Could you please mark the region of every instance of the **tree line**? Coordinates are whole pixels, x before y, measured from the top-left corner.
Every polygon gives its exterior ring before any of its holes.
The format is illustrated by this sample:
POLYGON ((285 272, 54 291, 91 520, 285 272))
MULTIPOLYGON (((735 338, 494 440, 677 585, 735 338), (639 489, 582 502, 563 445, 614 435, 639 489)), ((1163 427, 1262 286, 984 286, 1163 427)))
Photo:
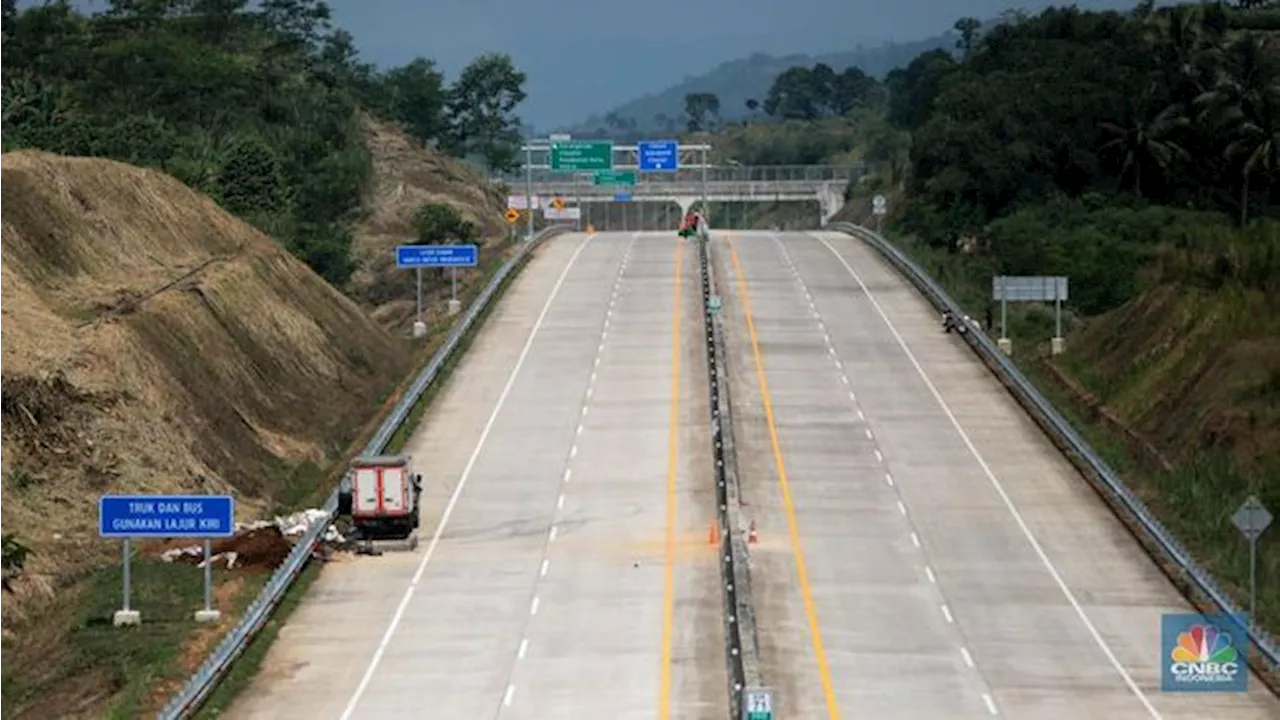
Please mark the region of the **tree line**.
POLYGON ((78 156, 101 156, 161 169, 217 199, 223 206, 281 240, 291 251, 334 284, 341 285, 352 272, 350 229, 359 216, 361 196, 372 171, 361 114, 399 123, 422 144, 508 170, 517 160, 520 134, 515 110, 524 98, 525 77, 505 54, 482 54, 449 86, 431 60, 422 58, 383 71, 360 59, 351 34, 332 25, 329 6, 320 0, 108 0, 103 11, 85 15, 66 0, 18 10, 15 0, 3 0, 3 150, 31 148, 78 156))
MULTIPOLYGON (((1051 7, 1034 16, 1015 11, 989 27, 970 17, 955 22, 955 47, 923 53, 879 82, 853 67, 838 73, 826 66, 794 67, 778 75, 763 101, 747 100, 748 108, 773 130, 760 142, 772 162, 790 162, 771 153, 779 149, 811 159, 818 128, 851 127, 850 138, 873 173, 866 187, 904 196, 890 226, 949 252, 977 249, 989 272, 1012 274, 1068 274, 1078 291, 1074 305, 1089 314, 1113 308, 1138 292, 1140 273, 1165 246, 1189 247, 1211 236, 1243 238, 1248 257, 1231 260, 1221 271, 1280 292, 1280 254, 1275 221, 1280 209, 1280 2, 1204 3, 1157 8, 1148 0, 1129 12, 1097 12, 1051 7), (813 130, 796 138, 796 123, 813 130)), ((706 100, 690 105, 690 120, 705 121, 706 100)))
MULTIPOLYGON (((851 115, 855 110, 881 107, 885 98, 884 88, 877 80, 856 67, 850 67, 838 73, 826 63, 818 63, 811 67, 798 66, 787 69, 775 78, 763 101, 751 97, 744 102, 746 108, 755 120, 762 110, 764 115, 777 121, 798 120, 813 120, 851 115)), ((689 132, 711 131, 719 124, 720 98, 713 93, 690 93, 685 96, 685 125, 689 132)), ((666 118, 657 118, 661 123, 666 118)))
POLYGON ((964 237, 978 238, 1000 272, 1012 274, 1069 274, 1080 280, 1079 308, 1100 313, 1123 302, 1138 291, 1139 273, 1163 247, 1199 243, 1206 226, 1235 224, 1250 241, 1251 258, 1230 272, 1264 286, 1279 269, 1273 225, 1250 222, 1276 216, 1280 203, 1276 180, 1280 178, 1280 18, 1274 6, 1246 8, 1217 2, 1157 8, 1148 0, 1131 12, 1086 12, 1073 8, 1050 8, 1035 16, 1018 15, 980 35, 975 20, 957 21, 959 58, 943 50, 925 53, 888 77, 887 120, 910 135, 909 171, 903 184, 909 201, 898 225, 936 247, 956 251, 964 237))

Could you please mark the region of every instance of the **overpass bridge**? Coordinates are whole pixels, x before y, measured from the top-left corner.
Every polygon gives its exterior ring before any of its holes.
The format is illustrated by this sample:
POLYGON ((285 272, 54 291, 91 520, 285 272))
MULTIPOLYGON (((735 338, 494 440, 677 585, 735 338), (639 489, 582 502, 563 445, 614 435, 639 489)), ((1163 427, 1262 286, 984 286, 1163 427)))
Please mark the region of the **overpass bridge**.
POLYGON ((593 185, 593 173, 561 171, 543 167, 530 168, 524 172, 497 176, 492 181, 506 185, 515 196, 529 193, 538 198, 562 197, 567 207, 582 207, 607 203, 662 203, 678 205, 682 214, 701 201, 709 203, 790 202, 813 202, 818 205, 820 221, 824 224, 843 207, 846 187, 865 175, 864 166, 758 166, 693 164, 674 171, 642 172, 635 165, 615 164, 614 170, 635 171, 636 185, 593 185))

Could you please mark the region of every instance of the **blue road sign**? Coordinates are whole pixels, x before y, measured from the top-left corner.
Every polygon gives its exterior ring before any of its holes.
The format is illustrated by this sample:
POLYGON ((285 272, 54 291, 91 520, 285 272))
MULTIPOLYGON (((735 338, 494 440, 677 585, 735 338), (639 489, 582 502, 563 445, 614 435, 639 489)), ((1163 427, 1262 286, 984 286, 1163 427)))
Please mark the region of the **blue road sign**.
POLYGON ((120 495, 101 496, 99 505, 100 535, 107 538, 160 537, 226 537, 234 534, 234 497, 222 495, 189 495, 185 496, 147 495, 124 496, 120 495))
POLYGON ((474 244, 468 245, 401 245, 396 247, 396 263, 398 268, 473 267, 478 264, 478 246, 474 244))
POLYGON ((614 194, 614 201, 619 202, 626 202, 631 201, 632 197, 631 193, 624 192, 620 192, 614 194))
POLYGON ((638 143, 638 168, 642 171, 674 171, 678 169, 679 161, 679 150, 678 141, 671 140, 663 141, 642 141, 638 143))

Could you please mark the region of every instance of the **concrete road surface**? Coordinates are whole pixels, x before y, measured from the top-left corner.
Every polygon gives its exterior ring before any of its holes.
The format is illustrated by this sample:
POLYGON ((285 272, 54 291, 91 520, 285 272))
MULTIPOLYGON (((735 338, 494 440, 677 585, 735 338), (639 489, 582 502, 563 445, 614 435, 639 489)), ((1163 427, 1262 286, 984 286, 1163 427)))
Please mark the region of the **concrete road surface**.
POLYGON ((841 234, 715 233, 714 248, 724 305, 745 512, 758 525, 751 566, 763 667, 781 718, 981 718, 999 715, 1030 720, 1152 718, 1280 718, 1280 703, 1253 677, 1249 693, 1162 693, 1160 614, 1191 609, 1093 492, 957 337, 941 333, 939 317, 873 250, 841 234))
POLYGON ((705 360, 701 340, 696 252, 669 233, 566 235, 547 244, 516 280, 406 449, 424 478, 423 541, 417 551, 345 559, 324 571, 271 650, 261 673, 228 716, 240 718, 655 718, 720 718, 728 711, 718 567, 706 534, 715 509, 710 460, 705 360))

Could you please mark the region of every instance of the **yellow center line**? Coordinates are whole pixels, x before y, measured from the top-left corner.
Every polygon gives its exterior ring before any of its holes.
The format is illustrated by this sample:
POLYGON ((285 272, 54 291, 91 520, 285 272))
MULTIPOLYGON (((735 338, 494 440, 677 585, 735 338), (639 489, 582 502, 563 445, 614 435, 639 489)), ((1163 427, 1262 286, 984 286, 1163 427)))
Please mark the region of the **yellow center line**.
POLYGON ((671 404, 670 408, 668 468, 666 490, 665 567, 659 711, 659 720, 666 720, 670 717, 672 636, 674 601, 674 570, 676 551, 675 521, 676 517, 676 481, 678 465, 677 460, 679 437, 680 333, 682 270, 684 243, 677 239, 675 263, 674 305, 672 315, 671 404))
POLYGON ((812 642, 830 720, 837 720, 840 716, 819 626, 803 553, 785 465, 779 443, 771 399, 766 379, 751 307, 750 297, 738 255, 731 241, 726 239, 742 305, 752 349, 757 380, 760 390, 783 502, 787 517, 792 549, 796 565, 798 579, 810 630, 812 642))

